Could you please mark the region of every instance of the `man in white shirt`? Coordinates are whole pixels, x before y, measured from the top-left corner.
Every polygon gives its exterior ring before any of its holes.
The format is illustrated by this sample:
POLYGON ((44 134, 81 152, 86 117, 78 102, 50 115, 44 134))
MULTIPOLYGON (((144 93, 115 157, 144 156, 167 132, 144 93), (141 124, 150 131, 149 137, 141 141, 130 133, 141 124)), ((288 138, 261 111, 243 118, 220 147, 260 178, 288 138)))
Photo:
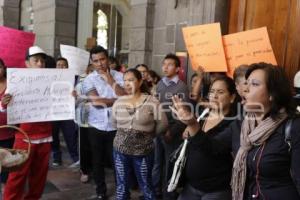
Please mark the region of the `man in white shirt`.
POLYGON ((109 69, 109 62, 107 50, 100 46, 97 46, 90 50, 90 61, 93 65, 95 70, 84 79, 83 86, 83 90, 88 99, 92 103, 89 110, 88 123, 92 128, 89 131, 88 135, 91 146, 93 170, 93 175, 96 185, 97 199, 106 199, 106 188, 104 168, 107 159, 111 165, 113 162, 112 155, 113 141, 116 131, 112 126, 111 120, 112 112, 112 106, 115 100, 120 96, 125 94, 123 87, 123 77, 122 73, 109 69))

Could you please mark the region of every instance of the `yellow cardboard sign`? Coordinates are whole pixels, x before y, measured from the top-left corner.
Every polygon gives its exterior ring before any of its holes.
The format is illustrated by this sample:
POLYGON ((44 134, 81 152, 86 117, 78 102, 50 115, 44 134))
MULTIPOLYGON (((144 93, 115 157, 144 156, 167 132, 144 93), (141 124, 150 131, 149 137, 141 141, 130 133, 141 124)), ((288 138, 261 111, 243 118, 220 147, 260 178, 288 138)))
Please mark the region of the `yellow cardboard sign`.
POLYGON ((222 40, 221 32, 220 23, 214 23, 212 24, 208 24, 188 27, 182 28, 185 43, 187 48, 193 69, 196 70, 198 66, 202 66, 206 72, 227 72, 227 66, 222 40))
POLYGON ((242 32, 240 32, 223 36, 223 41, 226 58, 228 69, 228 74, 232 76, 235 68, 243 64, 250 64, 254 63, 263 62, 270 63, 274 65, 277 65, 273 50, 271 45, 266 27, 261 27, 263 28, 254 29, 242 32))

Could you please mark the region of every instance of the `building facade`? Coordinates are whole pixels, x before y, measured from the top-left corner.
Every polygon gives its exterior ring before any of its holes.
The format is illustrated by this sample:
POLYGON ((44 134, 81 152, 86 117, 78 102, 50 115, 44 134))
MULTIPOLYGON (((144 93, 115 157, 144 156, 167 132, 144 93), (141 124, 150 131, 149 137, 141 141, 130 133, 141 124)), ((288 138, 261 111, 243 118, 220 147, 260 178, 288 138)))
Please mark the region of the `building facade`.
POLYGON ((159 71, 163 57, 168 53, 173 52, 186 52, 182 34, 181 28, 186 26, 221 21, 222 25, 222 30, 226 32, 227 28, 228 10, 228 0, 0 0, 0 25, 2 25, 26 31, 34 32, 36 36, 35 44, 39 45, 50 55, 57 57, 59 54, 59 45, 64 44, 77 46, 84 49, 89 49, 92 44, 97 43, 107 47, 110 54, 121 57, 122 62, 128 63, 128 66, 134 66, 140 63, 144 63, 159 71))
POLYGON ((215 22, 221 22, 223 34, 241 31, 264 26, 268 27, 271 41, 278 64, 286 67, 291 77, 300 69, 300 40, 297 35, 300 31, 300 0, 267 0, 263 1, 259 0, 0 0, 0 25, 33 32, 37 35, 35 43, 45 49, 49 55, 56 57, 59 55, 59 45, 64 44, 77 46, 83 49, 88 49, 93 45, 97 43, 106 47, 111 55, 118 56, 122 62, 132 66, 143 62, 159 72, 163 57, 169 52, 176 53, 182 56, 187 56, 181 28, 183 27, 215 22), (278 18, 277 12, 282 18, 278 18))

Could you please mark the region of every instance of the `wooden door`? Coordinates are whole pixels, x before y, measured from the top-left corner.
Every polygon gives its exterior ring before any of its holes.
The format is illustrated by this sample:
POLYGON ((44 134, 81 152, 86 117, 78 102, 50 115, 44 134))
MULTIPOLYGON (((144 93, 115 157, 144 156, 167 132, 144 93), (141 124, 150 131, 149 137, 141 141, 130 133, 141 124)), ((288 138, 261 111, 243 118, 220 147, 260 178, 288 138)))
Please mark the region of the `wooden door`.
POLYGON ((300 70, 300 0, 231 0, 230 3, 229 29, 229 33, 233 33, 246 30, 267 26, 271 42, 278 65, 283 66, 292 81, 296 72, 300 70))

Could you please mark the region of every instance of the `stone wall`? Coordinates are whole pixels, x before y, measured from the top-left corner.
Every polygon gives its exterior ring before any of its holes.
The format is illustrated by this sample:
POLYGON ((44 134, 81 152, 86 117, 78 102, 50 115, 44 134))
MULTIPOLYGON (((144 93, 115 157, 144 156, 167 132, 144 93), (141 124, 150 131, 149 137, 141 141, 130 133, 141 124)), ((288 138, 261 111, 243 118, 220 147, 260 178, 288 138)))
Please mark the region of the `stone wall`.
POLYGON ((33 8, 34 17, 33 22, 33 31, 36 35, 36 37, 35 44, 39 46, 45 50, 47 54, 54 56, 54 52, 55 30, 55 0, 33 0, 32 4, 33 8))
POLYGON ((138 64, 145 63, 151 65, 152 60, 153 40, 153 34, 154 12, 155 5, 153 0, 131 0, 131 10, 130 15, 131 23, 130 28, 129 47, 130 51, 128 64, 130 68, 138 64))
POLYGON ((139 1, 137 0, 131 2, 132 8, 131 13, 133 18, 131 22, 132 24, 130 45, 129 64, 134 65, 138 63, 145 63, 158 72, 161 72, 161 64, 164 57, 167 53, 172 53, 186 51, 181 28, 187 26, 209 23, 220 21, 222 25, 222 30, 226 33, 228 14, 228 0, 178 0, 178 3, 175 9, 176 0, 161 0, 151 1, 143 0, 139 1), (139 2, 139 4, 135 4, 135 2, 139 2))
POLYGON ((59 45, 62 44, 71 45, 76 46, 76 39, 77 31, 76 33, 77 21, 77 12, 78 0, 56 0, 56 9, 55 16, 56 14, 55 35, 54 51, 56 56, 59 54, 59 45))
MULTIPOLYGON (((216 22, 221 20, 222 30, 226 33, 228 14, 228 0, 130 0, 130 16, 126 17, 129 28, 128 35, 129 39, 124 40, 122 36, 122 49, 126 49, 129 42, 129 66, 133 66, 139 63, 144 63, 159 72, 163 58, 168 52, 179 52, 186 51, 182 35, 181 28, 187 26, 216 22), (178 2, 175 9, 176 1, 178 2)), ((91 32, 80 31, 86 26, 81 26, 77 33, 76 27, 78 18, 80 24, 87 24, 87 22, 81 21, 81 18, 88 19, 80 14, 78 16, 78 0, 32 0, 34 16, 33 25, 33 30, 36 35, 36 44, 41 46, 48 54, 56 56, 59 54, 59 44, 77 45, 77 38, 82 37, 86 38, 91 32)), ((19 28, 20 12, 20 0, 0 0, 0 5, 4 5, 0 9, 0 24, 10 27, 19 28)), ((83 47, 85 41, 79 41, 78 46, 83 47)), ((86 5, 92 6, 91 3, 86 5)), ((86 0, 82 0, 81 3, 86 0)))
MULTIPOLYGON (((33 31, 36 35, 35 44, 43 48, 49 55, 56 56, 59 54, 59 44, 63 44, 76 45, 76 35, 77 13, 77 0, 32 0, 32 4, 34 16, 33 23, 33 31)), ((3 4, 3 11, 1 5, 0 14, 0 24, 12 28, 19 29, 20 23, 20 14, 21 0, 1 0, 0 5, 3 4)))
MULTIPOLYGON (((152 68, 158 71, 160 71, 161 64, 164 56, 168 53, 181 52, 186 50, 181 29, 187 26, 209 23, 220 21, 220 18, 224 18, 227 19, 228 12, 227 9, 227 5, 221 7, 220 4, 224 5, 225 0, 179 0, 176 9, 174 0, 164 0, 162 1, 156 1, 155 9, 153 46, 152 68)), ((223 22, 222 23, 225 27, 228 25, 223 22)))
POLYGON ((36 44, 40 46, 50 55, 57 57, 59 54, 59 44, 75 45, 76 35, 77 13, 77 0, 67 0, 69 1, 61 0, 33 0, 34 22, 34 31, 36 34, 36 44))
POLYGON ((4 21, 3 16, 3 12, 4 0, 0 0, 0 26, 2 26, 4 21))
POLYGON ((20 0, 4 0, 0 3, 3 5, 2 9, 4 9, 0 13, 4 17, 1 17, 0 18, 0 22, 2 18, 2 22, 1 24, 5 26, 17 29, 19 28, 20 8, 20 0))

